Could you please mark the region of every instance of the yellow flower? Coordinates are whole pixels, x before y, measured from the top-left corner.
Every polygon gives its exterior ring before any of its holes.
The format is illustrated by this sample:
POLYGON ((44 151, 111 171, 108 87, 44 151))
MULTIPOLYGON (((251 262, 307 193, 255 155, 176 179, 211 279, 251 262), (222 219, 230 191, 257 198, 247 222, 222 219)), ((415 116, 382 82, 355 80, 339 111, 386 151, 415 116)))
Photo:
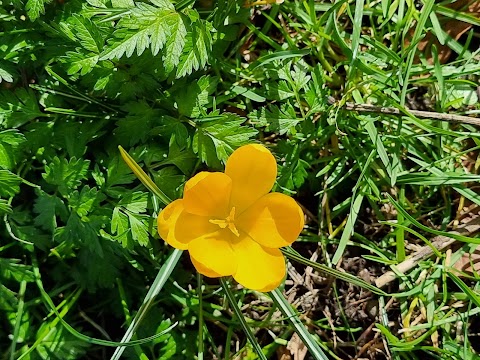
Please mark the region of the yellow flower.
POLYGON ((161 237, 169 244, 177 249, 188 250, 193 264, 199 273, 209 277, 233 276, 236 281, 247 288, 260 291, 269 291, 279 286, 285 275, 286 270, 284 257, 279 248, 290 244, 296 240, 304 226, 304 216, 300 206, 291 198, 281 193, 269 193, 273 186, 277 175, 277 165, 275 159, 268 149, 260 145, 246 145, 234 151, 227 161, 225 172, 200 172, 185 184, 183 199, 175 200, 162 210, 158 217, 158 230, 161 237))

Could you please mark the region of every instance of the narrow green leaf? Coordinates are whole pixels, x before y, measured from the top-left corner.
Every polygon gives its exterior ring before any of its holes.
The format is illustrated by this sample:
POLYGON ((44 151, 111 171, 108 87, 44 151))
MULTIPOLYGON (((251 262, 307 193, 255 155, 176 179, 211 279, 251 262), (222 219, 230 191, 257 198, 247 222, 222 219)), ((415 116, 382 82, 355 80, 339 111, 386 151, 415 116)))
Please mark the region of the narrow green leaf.
POLYGON ((238 321, 239 321, 242 328, 250 343, 261 360, 267 360, 267 359, 260 346, 257 340, 253 334, 242 313, 238 305, 234 295, 231 290, 228 281, 224 278, 219 278, 222 285, 223 290, 228 300, 230 305, 234 312, 238 321))
POLYGON ((141 182, 155 195, 167 206, 172 200, 167 197, 157 186, 150 178, 135 161, 123 148, 124 147, 118 146, 122 157, 125 162, 141 182))
POLYGON ((387 296, 387 293, 371 284, 364 281, 353 275, 335 269, 327 266, 323 264, 317 263, 305 258, 299 254, 291 247, 281 248, 282 253, 291 260, 303 265, 311 267, 320 272, 336 278, 353 284, 357 286, 361 287, 378 295, 387 296))
POLYGON ((271 62, 294 58, 298 57, 302 57, 310 53, 310 49, 303 49, 301 50, 295 50, 279 51, 272 54, 265 55, 257 59, 257 60, 251 68, 252 71, 259 66, 263 66, 271 62))
POLYGON ((460 289, 466 294, 467 294, 469 300, 471 300, 476 306, 480 308, 480 294, 474 291, 457 276, 450 271, 448 271, 447 274, 460 289))
POLYGON ((470 243, 480 244, 480 239, 465 236, 449 232, 441 231, 430 228, 420 223, 414 218, 402 207, 395 201, 391 195, 386 194, 390 201, 398 211, 402 213, 404 217, 414 225, 421 229, 425 231, 436 235, 440 235, 455 239, 461 241, 465 242, 470 243))
POLYGON ((290 324, 292 325, 295 331, 308 349, 309 349, 311 355, 317 360, 329 360, 314 338, 307 330, 304 324, 302 323, 297 314, 292 308, 279 289, 278 288, 269 293, 277 306, 290 324))
MULTIPOLYGON (((164 331, 149 337, 140 340, 115 342, 89 337, 77 331, 64 320, 62 315, 58 311, 52 300, 48 294, 44 289, 37 260, 33 254, 32 259, 33 269, 35 277, 35 281, 41 294, 43 299, 48 306, 49 310, 55 314, 66 330, 76 337, 88 343, 104 346, 116 347, 120 346, 121 347, 138 345, 150 342, 173 329, 178 324, 176 323, 164 331)), ((21 358, 27 355, 25 352, 21 358)))
POLYGON ((351 209, 344 229, 342 233, 338 247, 332 259, 332 263, 336 264, 341 258, 349 240, 353 233, 353 229, 359 213, 360 209, 364 196, 361 190, 356 195, 352 202, 351 209))
MULTIPOLYGON (((142 320, 146 315, 155 298, 160 292, 166 282, 180 259, 183 251, 175 249, 168 258, 159 271, 153 283, 144 299, 142 304, 129 326, 121 341, 111 358, 111 360, 119 360, 125 349, 125 343, 131 344, 133 343, 140 344, 138 341, 130 341, 135 332, 142 320)), ((160 334, 164 334, 170 331, 170 330, 177 325, 175 324, 160 334)), ((158 333, 155 337, 157 337, 158 333)))

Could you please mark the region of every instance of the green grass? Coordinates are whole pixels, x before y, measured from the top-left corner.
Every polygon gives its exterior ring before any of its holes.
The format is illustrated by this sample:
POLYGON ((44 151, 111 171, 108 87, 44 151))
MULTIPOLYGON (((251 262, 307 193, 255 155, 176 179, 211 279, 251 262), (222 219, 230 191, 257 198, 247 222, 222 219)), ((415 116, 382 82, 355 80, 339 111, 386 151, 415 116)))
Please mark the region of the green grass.
POLYGON ((459 271, 453 265, 463 257, 474 263, 478 244, 476 230, 451 233, 479 216, 478 175, 480 139, 476 125, 418 117, 414 110, 475 117, 478 113, 478 24, 477 15, 449 7, 450 2, 389 0, 376 1, 288 1, 248 7, 243 1, 71 1, 0 1, 0 315, 0 359, 277 359, 301 338, 313 359, 477 359, 480 300, 478 274, 459 271), (280 168, 275 190, 293 196, 304 208, 307 223, 298 241, 283 251, 291 265, 284 285, 267 295, 240 288, 231 279, 213 280, 197 275, 186 254, 170 249, 157 235, 156 219, 159 209, 182 195, 183 184, 200 170, 222 171, 229 154, 240 145, 260 141, 275 154, 280 168), (410 270, 402 273, 397 266, 423 247, 432 247, 437 236, 446 236, 456 241, 450 249, 432 249, 433 256, 418 260, 410 270), (473 25, 461 38, 451 38, 444 24, 452 18, 473 25), (396 279, 380 289, 374 282, 387 271, 393 271, 396 279), (352 104, 384 107, 373 111, 352 110, 352 104), (423 50, 427 32, 436 42, 423 50))

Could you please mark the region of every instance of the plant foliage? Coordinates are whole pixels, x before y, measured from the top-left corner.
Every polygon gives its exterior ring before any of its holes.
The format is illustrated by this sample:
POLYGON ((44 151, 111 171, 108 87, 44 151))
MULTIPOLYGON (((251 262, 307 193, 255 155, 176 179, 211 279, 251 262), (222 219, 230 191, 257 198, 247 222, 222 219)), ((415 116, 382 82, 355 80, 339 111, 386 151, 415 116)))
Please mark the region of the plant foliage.
MULTIPOLYGON (((305 267, 291 267, 286 288, 297 308, 285 312, 308 319, 309 329, 316 333, 306 342, 318 344, 334 358, 375 358, 366 349, 380 349, 394 358, 474 358, 479 351, 474 339, 478 312, 478 272, 458 275, 453 262, 461 258, 474 265, 476 251, 474 233, 459 238, 467 243, 422 260, 383 292, 369 284, 435 235, 445 234, 466 219, 478 217, 478 130, 472 125, 417 117, 408 109, 416 107, 443 114, 461 112, 465 115, 478 114, 477 84, 480 70, 474 48, 479 22, 469 4, 457 10, 450 2, 362 1, 298 1, 144 0, 0 0, 0 334, 1 358, 58 359, 106 358, 112 351, 84 339, 98 338, 119 341, 143 302, 149 287, 171 250, 158 238, 156 216, 162 204, 141 184, 123 160, 117 147, 122 146, 170 200, 180 197, 185 182, 199 171, 222 169, 230 153, 243 144, 261 142, 273 150, 279 165, 275 191, 285 192, 301 203, 307 216, 306 228, 290 255, 305 267), (68 331, 47 306, 42 286, 53 300, 62 319, 88 337, 82 339, 68 331), (375 111, 352 111, 352 104, 376 106, 375 111), (470 33, 453 35, 459 20, 470 33)), ((148 316, 142 319, 135 336, 145 338, 177 324, 168 334, 125 350, 124 356, 131 359, 256 358, 239 329, 238 323, 269 331, 253 332, 266 355, 272 356, 301 324, 295 320, 293 328, 278 317, 269 298, 243 289, 235 292, 238 302, 249 302, 248 322, 234 320, 216 281, 197 279, 187 258, 182 258, 148 316)))

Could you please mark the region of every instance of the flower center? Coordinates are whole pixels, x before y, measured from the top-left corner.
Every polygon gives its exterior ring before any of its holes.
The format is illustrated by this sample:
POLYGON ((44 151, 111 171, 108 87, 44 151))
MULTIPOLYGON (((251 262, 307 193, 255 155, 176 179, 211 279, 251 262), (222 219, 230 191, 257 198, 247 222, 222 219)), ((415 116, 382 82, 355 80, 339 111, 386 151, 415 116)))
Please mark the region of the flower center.
POLYGON ((228 228, 232 233, 238 237, 240 236, 240 235, 235 225, 235 207, 232 207, 228 216, 224 219, 210 219, 209 221, 210 223, 218 225, 220 228, 224 229, 228 227, 228 228))

